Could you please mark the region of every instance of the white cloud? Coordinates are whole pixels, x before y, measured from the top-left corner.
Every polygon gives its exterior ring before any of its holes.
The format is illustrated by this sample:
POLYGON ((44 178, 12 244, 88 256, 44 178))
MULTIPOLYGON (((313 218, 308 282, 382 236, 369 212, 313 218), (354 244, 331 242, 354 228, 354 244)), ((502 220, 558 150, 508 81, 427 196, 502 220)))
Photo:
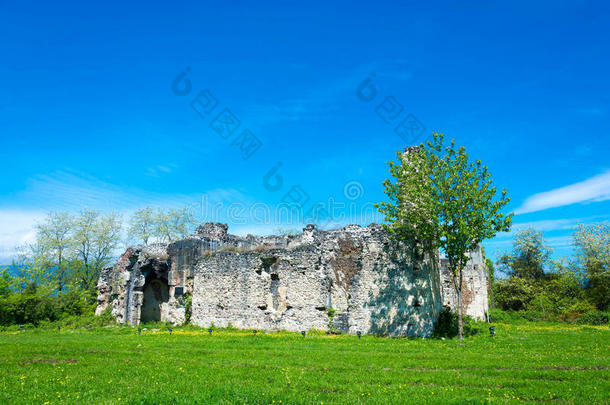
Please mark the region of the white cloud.
POLYGON ((513 234, 520 230, 524 229, 533 228, 541 232, 565 230, 573 230, 578 224, 595 222, 608 220, 609 216, 607 215, 598 215, 595 216, 572 218, 555 219, 524 222, 518 222, 513 224, 511 232, 506 234, 513 234))
POLYGON ((0 210, 0 264, 7 264, 17 255, 17 247, 33 241, 35 236, 34 228, 36 223, 44 218, 44 212, 40 211, 31 211, 10 209, 12 210, 0 210))
POLYGON ((520 214, 535 212, 557 207, 581 203, 596 202, 610 200, 610 170, 583 181, 545 192, 535 194, 527 198, 523 204, 514 212, 520 214))
POLYGON ((76 212, 84 208, 94 209, 104 212, 114 211, 122 215, 125 220, 136 210, 147 206, 169 208, 190 207, 198 220, 222 220, 222 218, 212 218, 215 212, 212 208, 218 205, 227 205, 236 201, 246 204, 251 203, 252 199, 233 189, 219 189, 207 191, 201 194, 168 194, 149 192, 135 188, 122 188, 87 175, 62 172, 57 172, 47 175, 39 175, 28 180, 25 189, 0 202, 0 265, 9 263, 17 255, 16 247, 33 241, 35 237, 35 224, 43 219, 48 211, 63 211, 76 212))

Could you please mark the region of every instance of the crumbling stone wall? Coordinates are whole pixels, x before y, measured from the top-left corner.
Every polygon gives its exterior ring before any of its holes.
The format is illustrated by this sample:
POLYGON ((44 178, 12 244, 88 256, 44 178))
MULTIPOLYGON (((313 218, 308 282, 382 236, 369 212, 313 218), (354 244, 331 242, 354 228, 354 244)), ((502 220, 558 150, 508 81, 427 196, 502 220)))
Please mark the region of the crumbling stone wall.
MULTIPOLYGON (((469 253, 470 259, 466 267, 463 271, 462 290, 462 305, 465 314, 479 320, 483 320, 487 319, 489 309, 487 283, 487 279, 482 252, 480 247, 476 250, 469 253)), ((457 311, 457 296, 452 276, 447 259, 441 259, 440 264, 441 274, 441 284, 443 300, 443 305, 451 308, 454 312, 457 311)))
MULTIPOLYGON (((169 271, 167 251, 167 245, 159 244, 144 247, 129 247, 114 266, 103 269, 98 284, 98 305, 96 309, 96 314, 100 315, 109 307, 119 323, 125 323, 133 325, 138 324, 141 318, 141 312, 144 301, 144 287, 154 279, 167 284, 169 271)), ((163 311, 165 315, 160 321, 167 321, 174 322, 179 321, 171 307, 176 307, 175 300, 170 299, 163 311)))
POLYGON ((206 327, 212 324, 223 327, 231 325, 239 328, 300 330, 333 328, 348 333, 408 334, 425 336, 430 334, 441 307, 441 302, 436 261, 426 258, 414 267, 410 248, 390 240, 379 225, 364 227, 352 225, 335 231, 315 231, 312 225, 306 228, 303 234, 290 239, 286 247, 265 247, 244 251, 216 251, 200 259, 195 270, 192 323, 206 327))
MULTIPOLYGON (((411 246, 390 239, 381 226, 374 224, 367 227, 352 225, 337 230, 322 231, 309 224, 299 235, 257 237, 250 235, 243 237, 228 234, 225 224, 209 223, 198 228, 194 235, 172 243, 127 249, 114 266, 104 269, 98 284, 98 315, 110 306, 118 322, 135 325, 142 321, 142 308, 146 305, 145 316, 158 313, 161 320, 177 324, 185 322, 185 299, 192 294, 192 323, 206 328, 211 325, 258 329, 283 329, 295 331, 311 329, 333 329, 348 333, 373 333, 385 335, 427 336, 431 333, 444 301, 445 286, 438 255, 423 254, 411 246), (152 281, 162 304, 151 301, 150 288, 152 281), (157 291, 165 285, 168 291, 157 291), (156 304, 164 306, 150 309, 156 304)), ((472 307, 480 305, 479 290, 473 289, 472 307)))
MULTIPOLYGON (((242 238, 227 233, 227 224, 208 223, 197 228, 195 234, 184 239, 170 243, 161 243, 148 246, 129 247, 115 265, 102 270, 98 284, 98 306, 95 313, 99 315, 109 307, 119 323, 137 325, 141 320, 145 289, 152 280, 159 280, 169 291, 161 291, 162 296, 167 295, 168 299, 163 308, 159 308, 160 317, 159 321, 166 321, 176 324, 184 323, 186 297, 193 292, 193 280, 196 261, 208 252, 218 249, 249 249, 266 243, 259 237, 250 236, 242 238)), ((282 242, 277 242, 275 238, 269 238, 280 246, 282 242)))

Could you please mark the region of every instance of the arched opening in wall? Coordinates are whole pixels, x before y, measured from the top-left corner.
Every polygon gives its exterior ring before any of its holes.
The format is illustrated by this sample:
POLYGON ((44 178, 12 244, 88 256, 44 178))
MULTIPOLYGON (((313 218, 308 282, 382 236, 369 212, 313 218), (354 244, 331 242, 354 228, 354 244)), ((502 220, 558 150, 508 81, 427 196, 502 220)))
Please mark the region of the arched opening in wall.
POLYGON ((169 289, 168 285, 164 280, 158 279, 154 279, 146 284, 143 291, 143 303, 141 313, 141 322, 166 321, 168 313, 169 289))

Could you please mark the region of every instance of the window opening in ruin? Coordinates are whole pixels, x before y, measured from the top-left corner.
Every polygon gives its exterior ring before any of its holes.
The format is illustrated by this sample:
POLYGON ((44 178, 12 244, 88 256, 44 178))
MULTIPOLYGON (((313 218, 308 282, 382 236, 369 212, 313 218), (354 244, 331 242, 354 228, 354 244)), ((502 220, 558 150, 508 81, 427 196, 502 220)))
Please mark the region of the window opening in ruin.
POLYGON ((260 275, 264 271, 270 274, 270 270, 271 266, 277 262, 277 257, 267 257, 265 258, 261 258, 261 260, 262 264, 260 268, 256 270, 256 273, 260 275))

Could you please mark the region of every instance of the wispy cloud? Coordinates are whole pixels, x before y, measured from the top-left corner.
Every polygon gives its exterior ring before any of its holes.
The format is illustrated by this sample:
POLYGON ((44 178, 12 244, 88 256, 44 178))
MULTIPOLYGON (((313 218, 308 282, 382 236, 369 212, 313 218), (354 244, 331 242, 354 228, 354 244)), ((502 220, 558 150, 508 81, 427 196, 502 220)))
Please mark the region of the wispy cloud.
POLYGON ((35 236, 34 228, 36 223, 44 218, 44 212, 40 211, 32 211, 13 209, 11 210, 0 210, 0 224, 3 224, 0 228, 0 264, 9 263, 11 259, 15 257, 17 253, 17 247, 32 242, 35 236))
POLYGON ((161 177, 161 175, 171 173, 173 169, 177 166, 173 164, 166 166, 162 165, 158 165, 154 167, 151 167, 146 170, 146 175, 152 177, 161 177))
POLYGON ((581 203, 597 202, 601 201, 610 200, 610 170, 586 180, 566 186, 545 192, 535 194, 527 198, 523 204, 514 212, 520 214, 535 212, 557 207, 581 203))
POLYGON ((214 212, 205 207, 220 204, 227 205, 236 201, 251 204, 252 198, 232 189, 218 189, 206 191, 201 194, 168 194, 149 192, 133 187, 121 187, 81 173, 59 171, 51 174, 39 175, 29 179, 24 190, 16 193, 8 200, 0 201, 0 264, 7 264, 17 253, 16 247, 33 241, 35 236, 35 224, 44 219, 47 212, 54 211, 63 211, 76 212, 84 208, 94 209, 104 212, 117 212, 126 219, 136 210, 147 206, 169 208, 190 207, 194 215, 201 220, 222 220, 222 218, 209 218, 209 212, 214 212))
POLYGON ((27 188, 17 195, 17 200, 22 201, 24 205, 34 206, 47 210, 65 210, 70 211, 88 208, 103 210, 115 210, 120 211, 139 208, 144 205, 154 204, 161 201, 166 205, 175 205, 181 201, 184 205, 188 197, 183 195, 171 196, 143 191, 136 188, 123 188, 82 173, 74 173, 61 171, 50 174, 40 175, 30 178, 27 182, 27 188))
POLYGON ((523 229, 532 228, 542 232, 553 231, 570 230, 576 228, 577 225, 583 223, 588 223, 607 220, 610 217, 606 215, 597 216, 581 217, 543 220, 524 222, 517 222, 513 224, 511 234, 523 229))
POLYGON ((50 174, 38 175, 31 178, 26 182, 26 188, 12 196, 9 201, 0 201, 0 209, 17 207, 21 209, 30 208, 34 210, 46 212, 52 210, 76 211, 86 208, 107 211, 129 212, 133 210, 147 206, 161 206, 167 208, 174 208, 201 203, 203 194, 210 203, 222 202, 249 201, 251 198, 234 189, 224 189, 204 190, 200 193, 163 193, 146 191, 134 186, 119 186, 83 173, 59 171, 50 174))

